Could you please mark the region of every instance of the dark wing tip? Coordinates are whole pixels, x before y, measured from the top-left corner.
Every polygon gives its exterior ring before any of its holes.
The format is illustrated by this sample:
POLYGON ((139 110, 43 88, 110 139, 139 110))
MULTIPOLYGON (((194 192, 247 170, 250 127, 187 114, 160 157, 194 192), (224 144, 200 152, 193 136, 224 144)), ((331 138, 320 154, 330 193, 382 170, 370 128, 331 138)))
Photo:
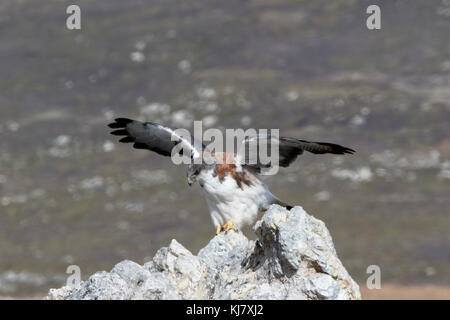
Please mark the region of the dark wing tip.
POLYGON ((110 122, 107 126, 110 128, 123 128, 127 125, 125 125, 121 123, 115 122, 111 123, 110 122))
POLYGON ((126 118, 117 118, 113 120, 116 122, 109 123, 107 126, 111 128, 125 128, 127 124, 133 122, 133 120, 126 118))
POLYGON ((333 149, 337 151, 341 153, 339 154, 352 154, 356 151, 354 150, 353 149, 338 145, 335 145, 338 147, 333 149))
POLYGON ((346 149, 342 152, 349 154, 354 154, 356 151, 350 148, 343 147, 346 149))
POLYGON ((133 144, 133 148, 138 149, 148 149, 148 146, 147 145, 143 143, 136 142, 133 144))
POLYGON ((130 136, 127 136, 119 140, 119 142, 124 143, 128 143, 135 142, 135 138, 134 138, 130 136))
POLYGON ((128 131, 125 129, 118 129, 120 130, 115 130, 110 132, 110 134, 115 135, 123 135, 127 136, 128 135, 128 131))
POLYGON ((320 143, 318 144, 324 145, 330 148, 329 152, 331 153, 338 154, 342 154, 340 155, 347 154, 352 154, 356 152, 355 150, 339 145, 331 143, 320 143))
POLYGON ((171 152, 165 149, 167 148, 165 138, 158 130, 165 130, 158 127, 159 125, 153 128, 149 128, 148 124, 153 124, 148 122, 145 123, 127 118, 116 118, 114 122, 107 125, 111 128, 116 129, 109 133, 116 136, 122 136, 119 142, 124 143, 133 143, 133 148, 138 149, 145 149, 150 150, 165 156, 170 156, 171 152), (151 130, 157 130, 155 132, 151 130))
POLYGON ((123 123, 130 123, 134 121, 134 120, 127 118, 118 118, 114 119, 116 122, 123 123))

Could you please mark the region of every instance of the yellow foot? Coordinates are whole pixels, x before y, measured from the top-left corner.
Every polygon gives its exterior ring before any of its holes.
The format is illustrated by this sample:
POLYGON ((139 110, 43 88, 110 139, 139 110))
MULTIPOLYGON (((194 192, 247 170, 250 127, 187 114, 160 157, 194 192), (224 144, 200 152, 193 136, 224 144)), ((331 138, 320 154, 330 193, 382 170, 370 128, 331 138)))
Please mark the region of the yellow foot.
POLYGON ((217 235, 222 231, 222 227, 220 224, 216 226, 216 235, 217 235))
POLYGON ((222 227, 222 231, 226 231, 233 230, 237 232, 238 230, 237 228, 233 223, 231 219, 227 221, 222 227))

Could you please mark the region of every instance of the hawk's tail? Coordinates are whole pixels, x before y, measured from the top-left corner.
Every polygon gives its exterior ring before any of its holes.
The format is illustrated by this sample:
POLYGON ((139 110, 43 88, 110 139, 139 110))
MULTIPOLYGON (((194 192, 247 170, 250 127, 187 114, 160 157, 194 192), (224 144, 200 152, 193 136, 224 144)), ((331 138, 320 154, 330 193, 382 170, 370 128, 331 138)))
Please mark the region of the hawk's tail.
POLYGON ((276 197, 275 201, 272 202, 272 204, 277 204, 281 206, 287 208, 285 209, 290 210, 294 207, 290 205, 289 205, 277 198, 276 197))

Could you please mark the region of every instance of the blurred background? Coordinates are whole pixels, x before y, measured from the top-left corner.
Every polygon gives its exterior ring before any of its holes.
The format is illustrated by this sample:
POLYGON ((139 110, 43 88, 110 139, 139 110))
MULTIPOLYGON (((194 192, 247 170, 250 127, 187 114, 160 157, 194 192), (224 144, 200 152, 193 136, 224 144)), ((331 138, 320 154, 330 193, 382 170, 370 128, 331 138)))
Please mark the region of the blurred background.
POLYGON ((125 258, 141 263, 149 260, 160 247, 167 246, 174 237, 195 254, 215 235, 199 186, 187 188, 184 168, 174 166, 168 158, 118 143, 105 125, 118 116, 158 122, 175 127, 191 128, 193 120, 203 120, 206 127, 231 128, 279 128, 281 134, 316 141, 330 141, 356 149, 355 156, 315 156, 307 154, 275 176, 265 180, 273 192, 287 202, 303 206, 307 212, 324 221, 332 234, 339 257, 353 278, 360 284, 364 298, 450 298, 449 180, 450 176, 450 0, 400 1, 199 0, 179 1, 110 0, 106 1, 2 0, 0 4, 0 279, 0 298, 39 298, 45 296, 49 288, 65 285, 67 265, 78 264, 84 280, 98 270, 108 270, 125 258), (369 31, 366 26, 367 8, 371 3, 381 6, 381 30, 369 31), (81 30, 66 29, 67 5, 78 4, 81 8, 81 30), (366 289, 367 266, 378 265, 381 269, 381 290, 366 289))

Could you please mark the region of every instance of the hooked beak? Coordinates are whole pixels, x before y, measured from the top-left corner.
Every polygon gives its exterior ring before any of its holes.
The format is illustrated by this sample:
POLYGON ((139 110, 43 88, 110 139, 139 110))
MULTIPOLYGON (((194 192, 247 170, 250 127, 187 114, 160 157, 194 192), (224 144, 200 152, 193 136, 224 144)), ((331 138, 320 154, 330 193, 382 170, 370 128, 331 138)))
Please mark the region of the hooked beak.
POLYGON ((194 177, 188 177, 187 179, 189 187, 190 185, 191 187, 193 183, 194 184, 196 182, 196 178, 194 177))

